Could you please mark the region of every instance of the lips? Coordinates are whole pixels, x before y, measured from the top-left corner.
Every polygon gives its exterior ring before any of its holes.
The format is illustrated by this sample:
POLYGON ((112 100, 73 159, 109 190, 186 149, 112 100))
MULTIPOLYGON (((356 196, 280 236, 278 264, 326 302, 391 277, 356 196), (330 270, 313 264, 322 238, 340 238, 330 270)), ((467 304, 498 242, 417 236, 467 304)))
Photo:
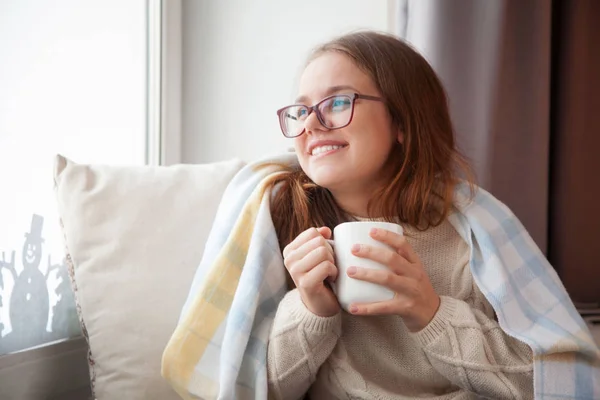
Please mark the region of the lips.
POLYGON ((307 153, 310 155, 316 155, 325 153, 329 151, 337 150, 344 147, 348 146, 348 143, 342 141, 330 140, 318 140, 310 142, 307 149, 307 153))
POLYGON ((344 146, 337 146, 328 145, 324 146, 321 146, 314 148, 311 155, 316 156, 320 154, 326 153, 331 151, 340 149, 346 147, 344 146))

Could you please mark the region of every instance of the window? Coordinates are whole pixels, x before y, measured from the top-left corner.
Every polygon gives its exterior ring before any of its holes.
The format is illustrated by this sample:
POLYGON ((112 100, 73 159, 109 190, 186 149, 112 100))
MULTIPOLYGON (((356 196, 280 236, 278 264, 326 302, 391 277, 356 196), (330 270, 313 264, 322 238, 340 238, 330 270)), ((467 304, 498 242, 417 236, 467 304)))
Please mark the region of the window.
POLYGON ((64 246, 58 218, 52 180, 54 157, 58 152, 77 162, 113 164, 144 164, 148 158, 147 125, 148 97, 147 16, 148 4, 145 0, 86 2, 71 0, 44 1, 40 0, 9 0, 0 2, 0 182, 2 189, 0 200, 0 355, 79 335, 80 331, 74 301, 64 259, 64 246))

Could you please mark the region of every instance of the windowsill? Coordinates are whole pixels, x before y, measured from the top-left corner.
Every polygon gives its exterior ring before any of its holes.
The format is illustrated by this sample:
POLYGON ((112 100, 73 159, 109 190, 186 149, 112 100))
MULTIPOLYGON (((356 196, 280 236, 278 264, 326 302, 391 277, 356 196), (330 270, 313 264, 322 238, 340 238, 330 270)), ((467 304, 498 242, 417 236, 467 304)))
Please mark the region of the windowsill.
POLYGON ((15 399, 30 399, 57 398, 71 392, 82 393, 75 398, 86 399, 89 395, 89 371, 87 361, 87 344, 83 336, 72 339, 67 339, 0 356, 0 399, 6 400, 15 399))

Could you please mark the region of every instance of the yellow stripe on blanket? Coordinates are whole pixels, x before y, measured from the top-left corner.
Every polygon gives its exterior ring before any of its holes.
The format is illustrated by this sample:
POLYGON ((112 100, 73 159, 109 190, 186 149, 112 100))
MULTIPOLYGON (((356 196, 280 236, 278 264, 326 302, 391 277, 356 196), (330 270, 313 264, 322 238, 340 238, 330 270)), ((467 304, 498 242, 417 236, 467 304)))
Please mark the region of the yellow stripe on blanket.
MULTIPOLYGON (((191 400, 188 389, 196 366, 204 354, 208 345, 219 327, 224 321, 231 306, 246 258, 256 219, 264 193, 264 185, 260 184, 253 192, 249 200, 245 204, 232 232, 221 250, 207 275, 199 294, 190 306, 187 313, 175 330, 163 353, 162 366, 161 372, 163 377, 168 380, 182 398, 191 400)), ((207 382, 208 377, 203 377, 203 381, 207 382)), ((208 384, 205 389, 211 391, 208 384)), ((194 377, 195 382, 200 377, 194 377)))

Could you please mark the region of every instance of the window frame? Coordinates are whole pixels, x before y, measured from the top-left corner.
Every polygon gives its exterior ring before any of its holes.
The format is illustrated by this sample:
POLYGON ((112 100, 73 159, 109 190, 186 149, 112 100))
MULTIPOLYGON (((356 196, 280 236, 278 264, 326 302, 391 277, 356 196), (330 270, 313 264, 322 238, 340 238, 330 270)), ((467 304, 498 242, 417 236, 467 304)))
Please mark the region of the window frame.
MULTIPOLYGON (((146 155, 145 160, 147 165, 173 165, 181 162, 181 118, 182 10, 181 0, 146 0, 147 68, 146 102, 146 155)), ((90 382, 87 358, 88 346, 84 336, 74 338, 64 339, 16 352, 0 355, 0 381, 12 383, 0 386, 0 397, 16 398, 23 395, 53 399, 80 399, 90 394, 90 382)))

